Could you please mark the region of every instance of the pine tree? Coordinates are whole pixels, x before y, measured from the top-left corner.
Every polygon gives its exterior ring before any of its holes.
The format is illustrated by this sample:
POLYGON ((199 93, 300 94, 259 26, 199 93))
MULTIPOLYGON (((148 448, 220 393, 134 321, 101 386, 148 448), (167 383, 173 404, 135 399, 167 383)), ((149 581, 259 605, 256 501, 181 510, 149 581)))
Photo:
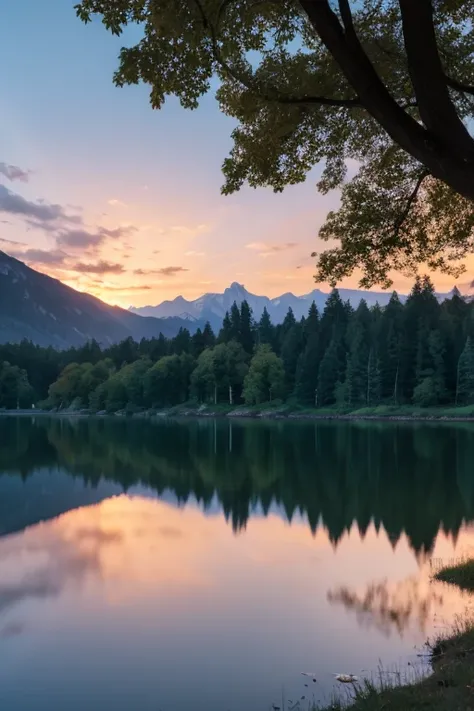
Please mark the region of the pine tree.
POLYGON ((331 342, 322 359, 319 370, 316 403, 319 406, 324 406, 332 404, 336 401, 336 387, 338 382, 340 382, 341 365, 339 357, 341 349, 336 336, 331 342))
POLYGON ((320 337, 319 330, 320 326, 319 315, 317 308, 314 301, 309 310, 308 316, 304 324, 303 331, 306 344, 304 350, 299 357, 296 374, 295 395, 302 402, 309 405, 315 405, 318 383, 318 375, 321 356, 320 337))
POLYGON ((212 328, 208 320, 204 326, 203 335, 203 342, 205 348, 212 348, 216 342, 216 338, 212 328))
POLYGON ((367 382, 367 396, 366 401, 368 406, 373 406, 379 404, 381 400, 381 376, 380 363, 376 357, 374 350, 371 348, 369 355, 367 382))
POLYGON ((296 373, 298 361, 302 351, 303 345, 303 336, 301 324, 295 322, 288 330, 283 338, 280 355, 284 365, 285 375, 285 383, 288 396, 294 392, 296 373))
POLYGON ((455 401, 455 405, 470 404, 474 403, 474 348, 472 340, 470 336, 468 336, 463 350, 458 361, 457 374, 457 380, 455 401))
POLYGON ((352 405, 362 404, 367 402, 369 360, 371 333, 371 316, 365 300, 361 301, 351 321, 348 331, 349 350, 347 358, 345 395, 347 404, 352 405))
POLYGON ((255 326, 252 314, 252 310, 246 300, 241 303, 240 314, 240 320, 239 341, 244 351, 250 355, 253 353, 255 342, 255 326))
POLYGON ((404 308, 396 292, 394 292, 382 313, 378 330, 376 335, 377 351, 379 355, 380 383, 380 399, 395 403, 398 403, 399 388, 398 386, 403 328, 404 308))
POLYGON ((241 321, 240 310, 235 300, 231 307, 230 316, 230 340, 234 340, 240 342, 241 325, 241 321))
POLYGON ((271 321, 271 319, 266 307, 264 307, 263 312, 257 327, 257 333, 258 345, 268 344, 273 347, 275 342, 275 329, 271 321))
POLYGON ((224 317, 221 329, 218 336, 218 343, 227 343, 232 339, 233 335, 233 331, 230 316, 228 310, 224 317))
POLYGON ((446 398, 444 355, 445 350, 442 336, 439 330, 435 329, 430 332, 427 338, 427 353, 424 352, 425 347, 424 344, 425 336, 424 329, 421 329, 419 350, 423 350, 423 355, 426 359, 423 366, 424 370, 419 370, 418 383, 413 392, 413 403, 423 406, 435 406, 441 404, 446 398))

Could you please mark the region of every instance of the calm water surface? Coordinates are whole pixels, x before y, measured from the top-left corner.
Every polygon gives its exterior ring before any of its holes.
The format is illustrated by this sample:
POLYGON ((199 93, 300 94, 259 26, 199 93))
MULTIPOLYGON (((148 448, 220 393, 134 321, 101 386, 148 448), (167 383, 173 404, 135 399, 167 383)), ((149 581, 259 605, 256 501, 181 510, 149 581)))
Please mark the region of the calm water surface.
POLYGON ((190 711, 263 711, 273 704, 306 707, 309 700, 328 699, 334 688, 333 673, 373 673, 382 659, 385 671, 417 669, 422 643, 468 607, 470 598, 445 585, 428 582, 434 564, 474 550, 474 426, 358 423, 172 422, 0 418, 0 708, 18 711, 190 711), (316 682, 300 672, 315 673, 316 682))

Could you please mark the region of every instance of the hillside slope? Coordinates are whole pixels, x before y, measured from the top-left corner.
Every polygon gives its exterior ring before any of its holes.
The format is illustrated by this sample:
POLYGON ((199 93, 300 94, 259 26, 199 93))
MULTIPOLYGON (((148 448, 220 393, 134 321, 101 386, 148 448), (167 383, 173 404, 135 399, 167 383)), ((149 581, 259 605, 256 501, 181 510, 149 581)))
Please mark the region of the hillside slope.
POLYGON ((79 345, 94 338, 104 346, 131 337, 138 341, 143 337, 158 336, 161 331, 167 337, 175 335, 181 327, 186 327, 192 332, 203 323, 174 317, 168 318, 143 317, 121 308, 111 306, 88 294, 79 292, 46 275, 32 269, 20 261, 0 251, 0 342, 18 342, 25 338, 39 345, 60 348, 79 345))

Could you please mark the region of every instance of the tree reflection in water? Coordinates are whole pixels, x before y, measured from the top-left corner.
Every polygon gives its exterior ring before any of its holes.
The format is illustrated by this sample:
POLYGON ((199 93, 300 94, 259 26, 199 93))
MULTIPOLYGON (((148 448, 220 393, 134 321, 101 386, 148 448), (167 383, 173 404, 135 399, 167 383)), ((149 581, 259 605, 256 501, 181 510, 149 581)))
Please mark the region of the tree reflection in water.
POLYGON ((360 626, 366 628, 374 627, 388 637, 395 630, 401 637, 407 629, 412 629, 415 625, 424 635, 433 617, 434 610, 443 606, 443 595, 438 589, 427 586, 426 581, 417 576, 408 578, 394 585, 386 580, 370 583, 362 594, 346 586, 342 586, 328 592, 327 599, 332 604, 344 606, 347 611, 354 612, 360 626))
MULTIPOLYGON (((93 486, 107 482, 127 492, 133 485, 144 485, 158 493, 171 492, 182 506, 192 497, 205 510, 218 505, 236 532, 244 528, 252 515, 266 515, 275 508, 290 521, 295 516, 302 516, 313 533, 323 525, 335 547, 356 522, 362 539, 372 523, 378 531, 383 526, 393 546, 405 534, 414 553, 421 559, 430 554, 439 529, 456 539, 462 523, 474 520, 474 440, 471 424, 449 424, 313 422, 208 421, 204 419, 181 422, 171 420, 38 418, 34 419, 0 418, 0 473, 17 474, 26 479, 40 467, 59 468, 93 486)), ((377 587, 366 596, 369 603, 386 608, 382 591, 377 587)), ((0 492, 7 508, 7 493, 0 492)))

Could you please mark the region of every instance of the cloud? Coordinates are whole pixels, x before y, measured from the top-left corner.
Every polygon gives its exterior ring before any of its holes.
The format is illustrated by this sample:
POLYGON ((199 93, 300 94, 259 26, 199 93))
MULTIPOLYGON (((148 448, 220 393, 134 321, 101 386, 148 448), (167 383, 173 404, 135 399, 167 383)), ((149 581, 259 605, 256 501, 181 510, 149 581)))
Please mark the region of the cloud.
POLYGON ((127 204, 119 199, 113 198, 112 198, 107 201, 107 202, 109 205, 117 207, 125 207, 128 205, 127 204))
POLYGON ((58 266, 63 265, 68 258, 69 255, 60 250, 45 250, 32 248, 25 251, 12 251, 10 255, 23 261, 32 262, 37 264, 58 266))
POLYGON ((7 178, 8 180, 12 181, 18 181, 26 183, 28 182, 32 171, 23 169, 17 166, 5 163, 6 162, 0 162, 0 174, 7 178))
POLYGON ((70 218, 65 213, 62 206, 41 201, 34 202, 28 200, 6 188, 4 185, 0 185, 0 212, 21 216, 39 221, 40 223, 57 221, 59 219, 67 219, 75 221, 78 218, 70 218))
POLYGON ((11 240, 4 238, 0 238, 0 243, 16 246, 27 246, 26 243, 18 241, 11 240))
POLYGON ((30 227, 48 232, 54 237, 59 248, 64 247, 84 249, 97 247, 109 239, 119 239, 128 237, 138 230, 132 225, 123 225, 113 228, 109 228, 101 226, 91 228, 86 226, 81 215, 73 215, 66 212, 63 206, 42 200, 31 201, 8 189, 4 185, 0 185, 0 213, 6 213, 23 218, 30 227))
POLYGON ((205 223, 201 223, 193 227, 188 227, 184 225, 174 225, 166 229, 162 229, 158 230, 158 234, 163 234, 169 232, 186 236, 195 236, 195 235, 209 230, 209 225, 205 223))
POLYGON ((259 252, 259 256, 266 257, 270 256, 274 254, 292 249, 298 246, 298 242, 289 242, 281 244, 273 244, 273 245, 261 242, 254 242, 246 245, 246 249, 247 249, 259 252))
POLYGON ((202 252, 192 250, 185 252, 185 256, 202 257, 206 256, 204 252, 202 252))
POLYGON ((90 264, 79 262, 70 267, 72 271, 88 274, 105 274, 109 273, 114 274, 119 274, 124 272, 124 268, 121 264, 108 262, 104 260, 101 260, 94 264, 90 264))
POLYGON ((138 269, 134 270, 134 274, 142 276, 155 275, 159 275, 168 277, 171 276, 175 276, 177 273, 190 271, 182 266, 170 266, 154 270, 150 270, 138 269))
POLYGON ((103 286, 102 284, 104 292, 124 292, 143 291, 150 290, 153 288, 148 285, 139 285, 117 286, 103 286))
POLYGON ((116 239, 129 236, 133 233, 137 231, 137 228, 128 225, 111 229, 100 227, 93 231, 86 229, 65 229, 61 230, 57 237, 57 244, 63 246, 74 248, 81 248, 85 249, 98 246, 108 239, 116 239))

